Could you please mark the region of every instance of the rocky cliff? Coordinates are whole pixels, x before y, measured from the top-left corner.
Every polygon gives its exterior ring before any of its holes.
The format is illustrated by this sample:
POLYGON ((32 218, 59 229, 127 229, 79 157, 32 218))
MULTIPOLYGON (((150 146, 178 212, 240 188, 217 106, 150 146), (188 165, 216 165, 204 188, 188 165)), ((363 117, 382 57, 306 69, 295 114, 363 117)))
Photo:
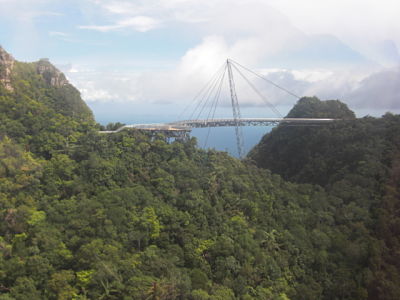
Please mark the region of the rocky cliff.
MULTIPOLYGON (((47 58, 44 58, 33 64, 36 66, 36 73, 42 76, 42 77, 47 84, 56 87, 62 87, 68 85, 69 83, 64 74, 51 64, 47 58)), ((16 64, 16 60, 7 52, 0 46, 0 81, 4 86, 8 90, 12 92, 14 89, 12 83, 12 77, 14 65, 16 64)))
MULTIPOLYGON (((21 62, 15 59, 2 48, 0 46, 0 135, 5 134, 12 138, 26 137, 28 136, 37 138, 41 134, 48 135, 44 129, 46 124, 63 124, 72 128, 84 124, 92 126, 94 123, 93 113, 82 99, 78 90, 71 84, 67 80, 64 74, 51 64, 48 59, 42 59, 36 62, 21 62), (17 119, 23 126, 15 125, 17 119), (26 131, 20 130, 22 127, 30 129, 26 131), (26 114, 20 112, 30 112, 26 114), (57 118, 52 118, 55 114, 57 118), (73 122, 79 122, 74 125, 73 122)), ((43 136, 41 141, 37 141, 38 145, 42 144, 49 139, 48 136, 43 136)), ((67 134, 69 130, 63 129, 66 132, 57 132, 61 135, 67 134)), ((78 131, 76 127, 73 131, 78 131)))
POLYGON ((15 61, 15 59, 0 46, 0 81, 8 91, 13 91, 13 88, 11 82, 11 75, 12 71, 15 61))
POLYGON ((64 74, 51 64, 48 59, 45 58, 38 61, 36 69, 38 74, 40 74, 48 84, 57 87, 61 87, 68 84, 69 83, 66 78, 64 74))

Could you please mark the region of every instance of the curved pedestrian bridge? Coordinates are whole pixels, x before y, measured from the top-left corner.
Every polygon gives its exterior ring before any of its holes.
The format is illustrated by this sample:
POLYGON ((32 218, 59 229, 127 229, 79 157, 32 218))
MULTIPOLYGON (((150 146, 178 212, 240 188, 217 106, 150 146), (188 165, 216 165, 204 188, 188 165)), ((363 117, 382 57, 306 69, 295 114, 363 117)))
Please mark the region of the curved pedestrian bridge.
POLYGON ((182 132, 189 132, 194 128, 217 127, 251 126, 266 126, 282 124, 303 125, 319 125, 333 122, 338 119, 322 118, 243 118, 239 119, 227 118, 221 119, 190 120, 177 121, 168 123, 133 124, 123 126, 114 131, 99 131, 102 133, 114 133, 126 129, 133 129, 145 131, 159 131, 182 132))

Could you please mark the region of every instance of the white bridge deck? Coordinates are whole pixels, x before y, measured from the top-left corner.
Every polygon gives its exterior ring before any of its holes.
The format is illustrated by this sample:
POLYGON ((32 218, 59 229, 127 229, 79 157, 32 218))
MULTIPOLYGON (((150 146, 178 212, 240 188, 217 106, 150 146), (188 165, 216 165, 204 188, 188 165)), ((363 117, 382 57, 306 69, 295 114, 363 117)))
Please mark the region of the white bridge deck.
POLYGON ((114 131, 100 131, 100 133, 114 133, 126 129, 133 129, 147 131, 158 131, 181 132, 189 132, 194 128, 214 127, 251 126, 263 126, 276 125, 280 123, 296 124, 301 125, 313 125, 329 123, 336 121, 338 119, 320 118, 243 118, 239 119, 227 118, 225 119, 192 120, 186 120, 167 123, 138 124, 125 125, 114 131))

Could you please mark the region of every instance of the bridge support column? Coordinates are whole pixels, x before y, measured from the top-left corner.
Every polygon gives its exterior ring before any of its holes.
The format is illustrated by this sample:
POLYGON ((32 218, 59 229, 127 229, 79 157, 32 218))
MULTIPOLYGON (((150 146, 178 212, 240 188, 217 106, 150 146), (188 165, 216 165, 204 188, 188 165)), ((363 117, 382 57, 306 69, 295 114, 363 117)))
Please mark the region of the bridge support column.
POLYGON ((243 135, 242 130, 240 126, 240 122, 241 116, 240 109, 236 92, 231 63, 228 58, 227 62, 230 90, 232 107, 234 122, 235 120, 235 127, 236 139, 239 157, 243 159, 244 153, 244 148, 243 135))

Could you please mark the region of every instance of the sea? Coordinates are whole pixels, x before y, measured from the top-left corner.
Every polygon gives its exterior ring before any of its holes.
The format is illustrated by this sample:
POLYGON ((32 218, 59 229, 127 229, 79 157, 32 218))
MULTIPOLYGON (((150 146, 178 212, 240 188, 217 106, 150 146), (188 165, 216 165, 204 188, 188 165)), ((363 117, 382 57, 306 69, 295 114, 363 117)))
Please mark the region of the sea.
MULTIPOLYGON (((145 111, 141 112, 136 108, 118 103, 113 105, 109 103, 88 103, 94 114, 97 122, 103 125, 106 125, 111 122, 115 123, 118 122, 126 124, 162 123, 182 120, 174 112, 169 110, 164 113, 149 113, 145 111)), ((213 149, 226 152, 235 157, 239 157, 237 146, 235 131, 235 127, 218 127, 214 128, 195 128, 190 132, 191 136, 196 137, 198 146, 203 149, 213 149)), ((243 135, 245 155, 255 146, 261 139, 264 135, 272 130, 273 126, 245 126, 241 128, 243 135)), ((230 117, 227 111, 217 117, 230 117)))
MULTIPOLYGON (((198 144, 199 147, 205 149, 214 149, 227 152, 231 155, 235 157, 239 157, 237 146, 236 138, 235 129, 234 127, 217 127, 215 128, 197 128, 192 130, 191 135, 197 138, 198 144)), ((273 127, 271 126, 245 126, 241 127, 243 135, 244 143, 244 149, 246 154, 256 145, 260 142, 261 138, 267 133, 271 131, 273 127)))
MULTIPOLYGON (((92 110, 98 123, 105 125, 111 122, 115 123, 118 122, 126 124, 161 123, 171 122, 179 120, 196 119, 206 119, 202 116, 192 117, 181 113, 186 109, 172 104, 148 103, 141 103, 139 107, 138 103, 98 101, 100 102, 86 102, 92 110)), ((238 152, 234 127, 219 127, 215 128, 201 128, 192 130, 191 135, 197 138, 198 142, 198 147, 205 149, 214 149, 228 152, 231 156, 239 157, 238 152)), ((241 127, 243 133, 245 150, 246 154, 256 145, 260 142, 261 138, 272 130, 273 126, 258 126, 252 127, 241 127)), ((267 108, 259 107, 241 107, 242 117, 263 117, 267 118, 280 117, 271 113, 267 108)), ((387 110, 356 109, 357 117, 361 117, 366 115, 375 116, 382 116, 387 110)), ((227 106, 219 108, 214 118, 230 118, 232 115, 232 108, 227 106)), ((284 117, 295 103, 284 105, 277 107, 284 117)))

